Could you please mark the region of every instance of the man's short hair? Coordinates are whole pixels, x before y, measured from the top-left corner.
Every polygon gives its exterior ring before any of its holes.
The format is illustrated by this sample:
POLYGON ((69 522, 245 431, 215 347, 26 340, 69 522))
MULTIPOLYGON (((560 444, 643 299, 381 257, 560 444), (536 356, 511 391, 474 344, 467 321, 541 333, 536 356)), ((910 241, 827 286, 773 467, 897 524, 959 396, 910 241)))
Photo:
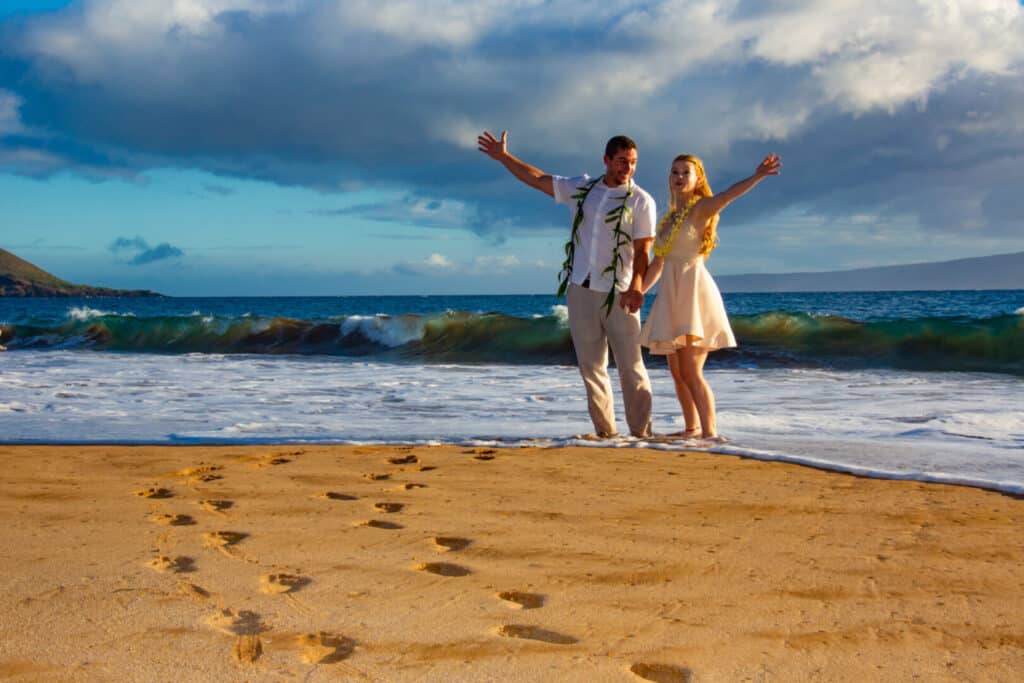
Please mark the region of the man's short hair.
POLYGON ((612 159, 619 151, 624 150, 637 149, 637 143, 626 135, 618 135, 609 139, 606 145, 605 156, 612 159))

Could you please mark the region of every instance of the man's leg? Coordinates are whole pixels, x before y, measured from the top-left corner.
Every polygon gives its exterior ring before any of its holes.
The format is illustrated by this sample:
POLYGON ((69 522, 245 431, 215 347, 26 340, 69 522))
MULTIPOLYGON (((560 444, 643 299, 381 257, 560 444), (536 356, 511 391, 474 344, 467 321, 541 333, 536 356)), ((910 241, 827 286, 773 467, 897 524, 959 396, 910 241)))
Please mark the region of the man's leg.
POLYGON ((649 378, 644 364, 639 340, 641 331, 641 326, 639 313, 630 313, 621 308, 617 299, 612 311, 606 322, 608 339, 619 375, 625 407, 626 419, 633 436, 644 437, 651 435, 652 392, 649 378))
POLYGON ((585 385, 588 401, 588 410, 596 432, 600 436, 607 436, 616 433, 612 390, 607 370, 608 358, 608 342, 601 307, 605 294, 571 284, 568 289, 567 298, 570 330, 577 358, 579 369, 585 385))

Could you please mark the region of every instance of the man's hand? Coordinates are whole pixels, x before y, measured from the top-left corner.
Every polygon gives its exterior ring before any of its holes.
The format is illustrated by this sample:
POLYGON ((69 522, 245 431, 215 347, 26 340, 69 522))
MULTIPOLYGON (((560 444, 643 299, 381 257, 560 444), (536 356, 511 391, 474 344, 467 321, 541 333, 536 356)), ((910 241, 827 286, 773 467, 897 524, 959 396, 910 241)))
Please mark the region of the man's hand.
POLYGON ((643 306, 644 296, 640 291, 634 290, 628 290, 620 294, 619 305, 630 313, 635 313, 643 306))
POLYGON ((500 140, 488 131, 484 131, 478 138, 478 150, 499 162, 520 181, 554 198, 554 189, 552 177, 544 172, 509 154, 507 147, 508 131, 502 131, 500 140))
POLYGON ((500 161, 508 156, 507 143, 507 131, 503 131, 501 135, 500 140, 496 138, 488 131, 484 131, 478 138, 478 150, 490 157, 496 160, 500 161))

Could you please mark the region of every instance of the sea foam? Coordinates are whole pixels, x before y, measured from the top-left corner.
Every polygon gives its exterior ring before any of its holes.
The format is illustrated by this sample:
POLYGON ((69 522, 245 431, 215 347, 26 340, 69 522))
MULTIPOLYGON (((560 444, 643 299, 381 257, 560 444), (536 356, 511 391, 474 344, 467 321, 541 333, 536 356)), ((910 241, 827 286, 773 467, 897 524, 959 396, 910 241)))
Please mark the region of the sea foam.
POLYGON ((341 332, 345 336, 358 332, 366 338, 389 348, 399 347, 421 338, 423 333, 424 319, 413 316, 399 316, 395 317, 379 314, 374 316, 347 316, 341 326, 341 332))
POLYGON ((68 310, 68 317, 73 320, 84 321, 100 317, 122 315, 128 317, 134 317, 134 313, 121 314, 113 312, 96 309, 86 306, 73 307, 68 310))
MULTIPOLYGON (((339 357, 184 354, 117 354, 54 350, 43 353, 5 353, 0 356, 5 383, 4 403, 0 405, 0 438, 7 443, 259 443, 284 442, 393 443, 485 443, 504 446, 551 446, 576 444, 573 435, 592 431, 578 371, 573 365, 442 364, 394 363, 339 357)), ((1024 494, 1024 381, 1010 375, 914 372, 894 370, 835 371, 820 369, 712 369, 706 373, 718 399, 720 430, 731 440, 725 444, 650 442, 626 438, 595 445, 623 448, 645 446, 664 450, 697 449, 794 463, 869 476, 965 484, 1024 494)), ((661 434, 679 431, 682 423, 668 369, 657 365, 649 369, 655 396, 654 430, 661 434)), ((619 416, 623 409, 617 381, 612 381, 619 416)))

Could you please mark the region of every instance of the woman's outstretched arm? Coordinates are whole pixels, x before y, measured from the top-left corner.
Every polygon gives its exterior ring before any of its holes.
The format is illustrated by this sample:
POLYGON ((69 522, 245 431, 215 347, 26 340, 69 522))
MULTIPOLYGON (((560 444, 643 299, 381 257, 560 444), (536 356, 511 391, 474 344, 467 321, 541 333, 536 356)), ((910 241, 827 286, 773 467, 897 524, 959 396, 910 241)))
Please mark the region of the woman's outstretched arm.
POLYGON ((745 194, 768 176, 778 175, 781 164, 781 158, 773 153, 767 156, 757 168, 752 176, 736 183, 724 191, 713 196, 701 200, 695 208, 701 212, 701 218, 706 221, 719 213, 732 202, 745 194))

